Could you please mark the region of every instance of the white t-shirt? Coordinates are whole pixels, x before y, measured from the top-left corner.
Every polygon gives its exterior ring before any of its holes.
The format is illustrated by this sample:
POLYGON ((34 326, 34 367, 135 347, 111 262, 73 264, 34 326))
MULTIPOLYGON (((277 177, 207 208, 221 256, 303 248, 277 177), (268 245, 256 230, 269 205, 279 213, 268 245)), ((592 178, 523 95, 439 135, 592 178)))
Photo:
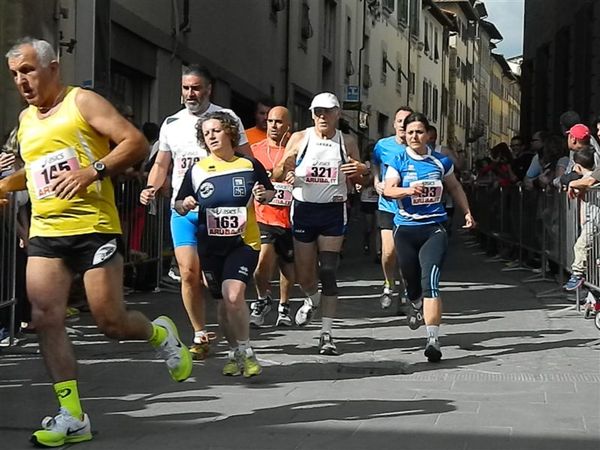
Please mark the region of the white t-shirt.
MULTIPOLYGON (((360 201, 366 203, 377 203, 379 200, 379 195, 376 190, 372 183, 368 186, 363 186, 360 196, 360 201)), ((365 164, 370 171, 371 165, 370 161, 366 161, 365 164)))
POLYGON ((173 207, 179 190, 184 177, 187 171, 198 161, 206 157, 208 153, 206 149, 200 146, 197 139, 197 133, 196 124, 202 115, 218 111, 223 111, 230 114, 237 120, 240 137, 239 146, 248 143, 243 124, 239 118, 232 110, 210 103, 208 108, 203 114, 197 115, 191 113, 185 108, 173 115, 166 118, 161 126, 159 140, 159 151, 164 152, 170 152, 173 163, 173 170, 171 178, 172 186, 172 190, 171 207, 173 207))

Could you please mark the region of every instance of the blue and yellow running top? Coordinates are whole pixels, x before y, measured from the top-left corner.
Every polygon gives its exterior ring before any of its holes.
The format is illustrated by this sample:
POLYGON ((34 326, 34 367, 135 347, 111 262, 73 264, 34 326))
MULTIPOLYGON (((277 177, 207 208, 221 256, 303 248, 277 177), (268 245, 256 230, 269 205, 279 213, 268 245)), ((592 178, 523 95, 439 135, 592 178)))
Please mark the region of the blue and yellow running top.
POLYGON ((264 167, 260 162, 250 157, 236 154, 230 161, 219 160, 213 154, 198 162, 186 173, 177 196, 176 200, 182 200, 189 196, 194 197, 199 204, 198 227, 198 251, 200 255, 213 254, 223 255, 240 246, 247 245, 258 251, 261 243, 260 232, 256 221, 252 197, 252 188, 257 182, 269 190, 273 190, 273 186, 264 167))
POLYGON ((447 220, 447 215, 444 206, 441 201, 444 189, 443 180, 454 172, 454 167, 450 158, 440 153, 433 152, 428 148, 427 154, 419 155, 408 147, 397 154, 389 164, 385 175, 386 179, 399 179, 399 187, 409 187, 416 183, 423 183, 424 187, 422 194, 418 196, 405 197, 397 201, 398 208, 395 214, 394 222, 396 226, 422 225, 442 222, 447 220))

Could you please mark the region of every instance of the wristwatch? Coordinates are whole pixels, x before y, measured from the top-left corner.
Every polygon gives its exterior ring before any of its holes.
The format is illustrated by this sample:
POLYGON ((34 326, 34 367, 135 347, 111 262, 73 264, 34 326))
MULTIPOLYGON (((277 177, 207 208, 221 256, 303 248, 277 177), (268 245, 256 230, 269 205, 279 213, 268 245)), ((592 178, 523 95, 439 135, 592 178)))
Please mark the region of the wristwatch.
POLYGON ((98 174, 98 178, 99 180, 103 180, 106 174, 106 170, 107 170, 105 163, 100 160, 93 162, 92 166, 97 173, 98 174))

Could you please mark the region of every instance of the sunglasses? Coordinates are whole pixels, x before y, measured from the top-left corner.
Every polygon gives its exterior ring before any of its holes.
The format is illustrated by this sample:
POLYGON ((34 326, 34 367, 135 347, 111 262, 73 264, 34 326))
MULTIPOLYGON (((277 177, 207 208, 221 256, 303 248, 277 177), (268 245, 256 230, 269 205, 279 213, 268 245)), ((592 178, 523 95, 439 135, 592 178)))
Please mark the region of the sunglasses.
POLYGON ((326 108, 318 107, 313 109, 313 113, 317 116, 324 115, 334 112, 336 108, 326 108))

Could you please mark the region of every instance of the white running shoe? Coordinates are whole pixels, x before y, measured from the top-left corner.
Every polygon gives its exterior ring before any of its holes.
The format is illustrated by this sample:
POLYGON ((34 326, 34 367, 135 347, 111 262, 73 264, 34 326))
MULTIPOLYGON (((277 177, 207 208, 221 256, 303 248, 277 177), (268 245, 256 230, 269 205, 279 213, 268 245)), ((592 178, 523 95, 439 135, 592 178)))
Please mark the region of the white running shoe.
POLYGON ((281 326, 285 326, 287 327, 292 326, 293 322, 291 317, 289 313, 289 305, 287 304, 280 304, 278 308, 278 317, 276 323, 277 327, 281 326))
POLYGON ((42 421, 42 429, 34 432, 30 438, 31 442, 37 446, 46 447, 58 447, 67 444, 92 440, 91 425, 88 415, 84 413, 83 420, 80 420, 74 417, 64 408, 60 408, 59 413, 53 417, 45 417, 42 421))
POLYGON ((179 283, 181 282, 181 276, 179 273, 179 269, 177 268, 171 267, 168 273, 169 278, 179 283))
POLYGON ((304 303, 298 310, 295 317, 295 321, 298 326, 304 326, 308 325, 311 321, 313 317, 316 307, 313 306, 313 301, 309 298, 304 299, 304 303))

